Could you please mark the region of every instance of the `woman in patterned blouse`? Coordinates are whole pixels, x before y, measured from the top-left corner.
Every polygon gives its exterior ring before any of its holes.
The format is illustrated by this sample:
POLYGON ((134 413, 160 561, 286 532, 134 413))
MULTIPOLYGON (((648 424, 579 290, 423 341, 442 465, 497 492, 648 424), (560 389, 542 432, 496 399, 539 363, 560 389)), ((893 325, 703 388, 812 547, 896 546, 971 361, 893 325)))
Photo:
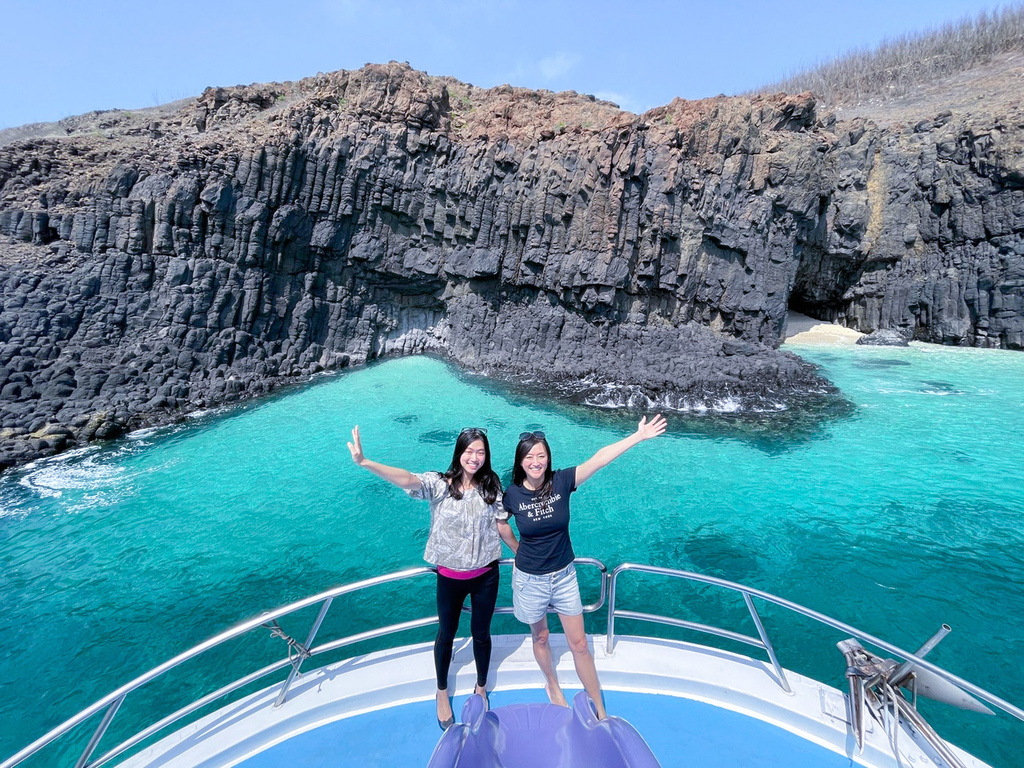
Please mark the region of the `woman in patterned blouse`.
POLYGON ((436 696, 438 725, 443 729, 455 723, 448 691, 448 674, 461 610, 467 595, 471 600, 471 629, 477 678, 475 693, 487 699, 486 687, 491 653, 490 625, 496 601, 499 581, 498 567, 502 538, 513 547, 516 541, 501 502, 502 489, 497 474, 492 470, 489 444, 484 429, 466 428, 458 435, 450 467, 446 472, 415 473, 369 460, 364 455, 357 425, 347 446, 355 463, 404 490, 412 497, 430 501, 431 523, 424 559, 437 567, 437 603, 439 627, 434 646, 437 692, 436 696))

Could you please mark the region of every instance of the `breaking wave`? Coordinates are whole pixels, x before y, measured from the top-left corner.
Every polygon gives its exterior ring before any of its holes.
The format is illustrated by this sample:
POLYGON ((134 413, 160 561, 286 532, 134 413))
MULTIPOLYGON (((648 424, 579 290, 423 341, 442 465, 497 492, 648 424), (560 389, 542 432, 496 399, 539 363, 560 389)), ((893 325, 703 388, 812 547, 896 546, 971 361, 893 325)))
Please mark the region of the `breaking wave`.
POLYGON ((52 460, 44 462, 36 462, 26 467, 27 473, 19 482, 21 486, 43 497, 61 497, 65 491, 92 491, 116 486, 127 471, 124 467, 112 462, 100 462, 91 457, 80 460, 81 456, 72 456, 69 454, 58 457, 62 460, 52 460))
POLYGON ((560 396, 595 408, 608 409, 653 410, 692 414, 715 413, 721 414, 762 413, 773 413, 787 410, 788 406, 783 402, 751 395, 743 397, 731 395, 697 398, 686 394, 670 392, 652 393, 642 386, 603 381, 589 377, 573 381, 560 382, 554 385, 560 396))

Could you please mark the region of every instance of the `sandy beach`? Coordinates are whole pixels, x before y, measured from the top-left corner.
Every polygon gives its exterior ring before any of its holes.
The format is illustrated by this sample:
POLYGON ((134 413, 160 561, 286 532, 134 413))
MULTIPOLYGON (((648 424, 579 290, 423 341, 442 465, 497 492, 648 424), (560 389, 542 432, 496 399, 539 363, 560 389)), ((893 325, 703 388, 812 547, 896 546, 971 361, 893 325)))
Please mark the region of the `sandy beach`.
POLYGON ((786 336, 782 345, 794 344, 823 346, 828 345, 852 345, 864 334, 837 324, 827 323, 793 311, 788 314, 786 326, 786 336))

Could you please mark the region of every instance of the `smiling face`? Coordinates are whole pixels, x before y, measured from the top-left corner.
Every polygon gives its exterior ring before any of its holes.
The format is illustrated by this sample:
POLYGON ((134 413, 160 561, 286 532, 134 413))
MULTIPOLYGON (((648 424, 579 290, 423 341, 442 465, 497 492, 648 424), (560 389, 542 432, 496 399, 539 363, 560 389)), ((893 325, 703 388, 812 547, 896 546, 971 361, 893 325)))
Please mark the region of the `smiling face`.
POLYGON ((459 462, 465 474, 465 478, 468 482, 476 473, 487 461, 487 450, 483 440, 477 439, 470 443, 459 457, 459 462))
POLYGON ((549 465, 549 454, 543 442, 537 442, 529 451, 519 464, 523 470, 530 485, 536 488, 544 483, 545 475, 549 465))

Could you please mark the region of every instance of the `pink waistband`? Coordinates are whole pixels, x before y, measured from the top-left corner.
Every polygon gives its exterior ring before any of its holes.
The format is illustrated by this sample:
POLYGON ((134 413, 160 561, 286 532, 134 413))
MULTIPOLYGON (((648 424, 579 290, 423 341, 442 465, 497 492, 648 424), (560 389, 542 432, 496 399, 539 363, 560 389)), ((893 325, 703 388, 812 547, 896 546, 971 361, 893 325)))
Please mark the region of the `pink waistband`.
POLYGON ((438 574, 452 579, 467 580, 482 575, 490 570, 490 566, 486 566, 481 568, 467 571, 450 569, 439 565, 437 569, 438 574))

